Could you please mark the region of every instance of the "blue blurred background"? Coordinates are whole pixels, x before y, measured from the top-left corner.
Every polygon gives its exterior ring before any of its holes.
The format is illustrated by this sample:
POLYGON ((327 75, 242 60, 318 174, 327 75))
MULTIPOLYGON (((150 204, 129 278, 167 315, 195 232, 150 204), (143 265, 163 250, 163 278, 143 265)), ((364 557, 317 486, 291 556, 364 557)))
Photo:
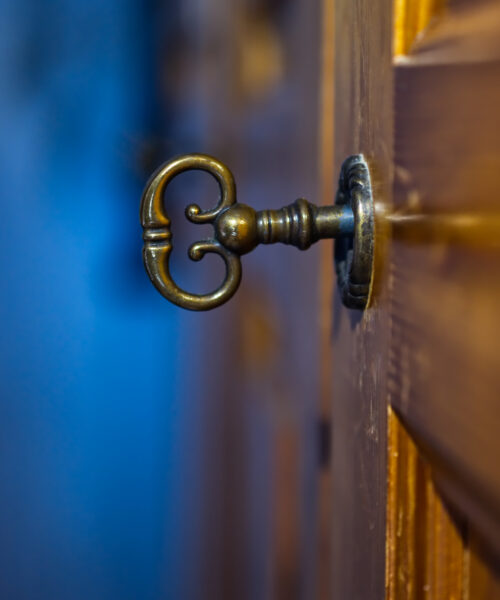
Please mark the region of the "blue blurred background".
MULTIPOLYGON (((207 151, 228 164, 237 178, 239 199, 258 208, 279 207, 297 197, 318 198, 318 51, 320 3, 289 0, 0 0, 0 185, 2 204, 0 223, 1 322, 0 349, 0 600, 298 600, 315 597, 317 552, 328 566, 325 544, 318 535, 317 436, 318 429, 320 322, 317 248, 303 254, 287 247, 261 248, 245 258, 243 283, 232 302, 210 313, 190 313, 168 304, 152 286, 141 263, 142 233, 138 217, 141 191, 152 170, 175 154, 207 151)), ((194 292, 210 291, 223 275, 222 262, 212 255, 195 265, 187 257, 188 244, 205 236, 204 226, 188 225, 182 214, 187 203, 214 206, 217 184, 199 173, 184 175, 170 186, 166 199, 176 241, 171 270, 179 284, 194 292)))
MULTIPOLYGON (((189 343, 179 337, 185 317, 152 290, 142 268, 138 206, 154 135, 169 128, 168 107, 160 105, 157 91, 159 44, 175 14, 175 3, 146 0, 19 0, 0 3, 0 120, 1 126, 0 161, 2 205, 0 255, 2 279, 0 387, 0 599, 98 600, 180 597, 187 566, 186 514, 190 511, 189 498, 196 494, 196 435, 188 452, 180 456, 181 442, 193 428, 192 405, 189 424, 179 390, 189 343)), ((183 398, 190 394, 183 380, 183 398)))

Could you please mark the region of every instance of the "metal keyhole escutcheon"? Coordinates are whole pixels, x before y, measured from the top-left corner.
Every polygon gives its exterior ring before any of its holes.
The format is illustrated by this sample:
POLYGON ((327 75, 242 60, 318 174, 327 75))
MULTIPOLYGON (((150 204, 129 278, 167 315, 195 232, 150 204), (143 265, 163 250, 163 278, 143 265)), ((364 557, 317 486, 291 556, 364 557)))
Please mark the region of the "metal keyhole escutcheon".
POLYGON ((141 204, 141 221, 144 231, 143 259, 150 279, 163 296, 180 307, 196 311, 209 310, 223 304, 233 296, 239 285, 242 275, 241 256, 251 251, 259 244, 285 243, 304 250, 320 239, 336 238, 335 260, 338 283, 343 303, 350 308, 364 309, 368 303, 373 263, 373 236, 374 226, 372 190, 369 169, 362 155, 350 156, 342 165, 335 203, 330 206, 317 206, 302 198, 281 209, 256 211, 251 207, 237 202, 235 181, 231 172, 224 164, 212 157, 200 154, 192 154, 177 158, 165 164, 154 173, 144 191, 141 204), (213 224, 215 237, 191 244, 188 252, 191 259, 198 261, 207 253, 218 253, 225 262, 226 271, 224 280, 213 292, 206 294, 192 294, 179 287, 172 278, 169 267, 170 255, 173 247, 170 220, 165 209, 164 194, 168 185, 177 175, 190 170, 204 170, 216 179, 220 192, 218 201, 214 208, 204 211, 197 205, 188 205, 185 212, 188 221, 199 224, 213 224))

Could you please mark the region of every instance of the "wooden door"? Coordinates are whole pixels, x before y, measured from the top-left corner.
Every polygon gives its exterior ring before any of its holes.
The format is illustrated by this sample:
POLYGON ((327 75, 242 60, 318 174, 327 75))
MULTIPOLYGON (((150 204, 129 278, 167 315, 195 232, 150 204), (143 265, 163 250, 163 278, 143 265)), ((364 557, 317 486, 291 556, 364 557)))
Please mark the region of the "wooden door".
POLYGON ((489 599, 499 597, 500 530, 500 407, 500 199, 495 181, 500 167, 500 10, 496 1, 475 0, 186 0, 179 9, 182 26, 175 45, 179 64, 170 65, 185 139, 169 152, 202 151, 219 156, 235 172, 240 200, 261 208, 276 208, 302 195, 322 204, 332 204, 341 163, 350 154, 363 153, 371 166, 376 214, 374 279, 368 308, 362 313, 343 308, 335 288, 331 244, 326 242, 304 254, 289 248, 262 248, 244 259, 244 284, 234 301, 210 315, 193 315, 191 326, 198 340, 189 357, 197 369, 200 418, 193 432, 204 437, 199 498, 192 499, 196 533, 183 598, 321 600, 489 599))
POLYGON ((500 598, 499 568, 500 562, 500 316, 497 308, 500 297, 500 198, 497 187, 500 153, 500 8, 497 2, 478 1, 368 0, 324 0, 334 42, 325 42, 334 64, 332 76, 325 68, 323 76, 331 87, 328 106, 323 108, 324 188, 329 196, 340 164, 347 155, 362 152, 372 170, 376 213, 376 256, 369 308, 361 315, 352 314, 334 300, 332 344, 333 486, 332 581, 334 598, 350 599, 463 598, 500 598))

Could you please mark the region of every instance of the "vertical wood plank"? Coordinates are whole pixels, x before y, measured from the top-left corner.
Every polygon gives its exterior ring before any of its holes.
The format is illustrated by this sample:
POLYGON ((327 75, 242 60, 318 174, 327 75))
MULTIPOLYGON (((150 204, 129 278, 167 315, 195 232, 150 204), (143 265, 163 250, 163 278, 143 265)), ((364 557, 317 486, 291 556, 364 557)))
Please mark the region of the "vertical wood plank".
MULTIPOLYGON (((333 488, 332 597, 336 599, 378 599, 384 597, 386 470, 386 447, 387 397, 385 389, 387 334, 387 313, 384 308, 388 276, 384 268, 387 237, 381 219, 376 215, 376 241, 375 278, 369 308, 362 313, 346 310, 335 293, 333 320, 333 349, 332 366, 333 388, 332 410, 333 430, 332 457, 333 488)), ((392 0, 335 0, 335 152, 333 170, 337 176, 343 160, 350 154, 363 153, 370 164, 377 207, 382 211, 391 203, 392 148, 392 0)))
POLYGON ((468 554, 464 522, 456 519, 440 497, 433 481, 431 468, 419 451, 417 446, 393 411, 389 408, 388 477, 386 568, 386 599, 391 600, 416 600, 422 598, 433 600, 462 600, 467 598, 468 584, 468 554))
POLYGON ((446 0, 394 0, 394 53, 395 57, 407 54, 410 50, 414 42, 418 37, 435 19, 443 14, 446 4, 446 0))

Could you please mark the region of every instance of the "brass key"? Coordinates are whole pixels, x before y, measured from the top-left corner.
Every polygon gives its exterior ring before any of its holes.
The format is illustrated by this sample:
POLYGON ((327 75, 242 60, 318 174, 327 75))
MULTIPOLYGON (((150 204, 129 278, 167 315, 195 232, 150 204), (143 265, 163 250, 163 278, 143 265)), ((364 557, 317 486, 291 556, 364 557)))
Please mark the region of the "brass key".
POLYGON ((343 165, 335 204, 331 206, 317 206, 302 198, 281 209, 256 211, 251 207, 237 202, 234 177, 226 166, 214 158, 206 155, 194 154, 179 157, 165 164, 153 174, 143 194, 141 206, 141 219, 144 230, 143 258, 150 279, 163 296, 180 307, 200 311, 215 308, 231 298, 239 286, 242 272, 240 257, 261 244, 284 243, 305 250, 320 239, 337 238, 336 265, 339 284, 344 304, 352 308, 365 308, 368 298, 373 256, 373 208, 369 172, 362 155, 351 156, 343 165), (166 187, 174 177, 189 170, 200 170, 208 172, 217 180, 220 190, 219 200, 215 208, 203 212, 197 204, 186 207, 186 217, 195 224, 213 223, 215 236, 211 239, 193 243, 189 249, 189 257, 197 262, 208 252, 219 254, 225 262, 226 275, 222 284, 212 293, 199 295, 186 292, 173 281, 169 268, 169 258, 173 247, 170 220, 165 210, 163 197, 166 187))

